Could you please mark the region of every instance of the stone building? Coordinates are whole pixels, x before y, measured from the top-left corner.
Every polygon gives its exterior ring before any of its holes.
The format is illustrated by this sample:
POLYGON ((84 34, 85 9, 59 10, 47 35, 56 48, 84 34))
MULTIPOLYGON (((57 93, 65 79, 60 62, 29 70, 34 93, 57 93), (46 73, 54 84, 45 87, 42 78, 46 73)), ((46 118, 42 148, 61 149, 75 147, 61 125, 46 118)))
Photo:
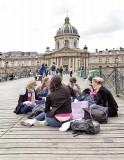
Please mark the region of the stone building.
POLYGON ((59 67, 63 65, 68 70, 71 65, 73 68, 73 70, 77 70, 82 65, 88 69, 94 68, 105 67, 122 66, 123 66, 124 60, 124 49, 120 47, 119 49, 113 49, 111 50, 105 49, 105 51, 98 51, 97 48, 95 52, 90 52, 87 50, 81 49, 79 47, 79 42, 80 36, 76 28, 70 24, 69 19, 69 17, 66 17, 65 20, 64 24, 58 29, 54 38, 55 42, 55 49, 51 51, 50 51, 48 46, 45 53, 43 54, 44 56, 44 61, 49 65, 53 63, 51 62, 55 62, 57 65, 59 67))
POLYGON ((64 23, 57 31, 54 38, 55 42, 55 47, 51 52, 49 47, 47 47, 45 53, 41 54, 36 53, 38 52, 27 52, 17 51, 2 53, 0 53, 0 73, 10 72, 14 72, 26 70, 28 68, 32 69, 30 70, 34 70, 39 69, 43 62, 49 66, 54 62, 55 62, 59 69, 60 66, 66 67, 67 72, 72 65, 73 71, 77 70, 80 66, 84 66, 84 68, 89 69, 101 67, 103 67, 124 66, 124 48, 114 49, 111 50, 105 49, 105 51, 98 51, 97 48, 95 52, 90 52, 88 51, 86 45, 83 50, 79 48, 79 42, 80 36, 77 29, 73 26, 70 24, 70 20, 67 16, 64 23))
POLYGON ((72 65, 73 70, 77 70, 81 65, 89 67, 88 66, 88 62, 89 54, 88 52, 84 52, 84 50, 79 48, 79 39, 80 37, 76 28, 70 24, 69 19, 69 17, 66 17, 65 20, 64 24, 58 29, 54 38, 55 42, 55 49, 51 51, 50 52, 48 47, 45 54, 43 54, 45 63, 47 63, 49 67, 52 63, 53 62, 55 62, 59 69, 60 65, 61 66, 65 67, 67 71, 72 65))
POLYGON ((24 71, 30 68, 31 70, 35 70, 40 67, 43 62, 43 58, 41 54, 40 56, 37 52, 28 52, 16 51, 12 51, 10 52, 0 53, 0 73, 6 73, 6 72, 8 73, 24 71))

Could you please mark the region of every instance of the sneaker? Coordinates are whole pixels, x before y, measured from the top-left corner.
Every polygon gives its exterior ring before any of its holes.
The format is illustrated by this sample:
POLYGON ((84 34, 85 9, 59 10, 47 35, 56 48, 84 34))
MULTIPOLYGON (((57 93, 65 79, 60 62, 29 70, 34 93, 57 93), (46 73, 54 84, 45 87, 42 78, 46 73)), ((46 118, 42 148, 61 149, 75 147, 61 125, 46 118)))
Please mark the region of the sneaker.
POLYGON ((29 123, 24 120, 20 121, 20 123, 21 125, 31 127, 32 124, 29 123))
POLYGON ((34 125, 35 126, 47 126, 47 122, 44 120, 45 121, 41 121, 35 120, 34 125))

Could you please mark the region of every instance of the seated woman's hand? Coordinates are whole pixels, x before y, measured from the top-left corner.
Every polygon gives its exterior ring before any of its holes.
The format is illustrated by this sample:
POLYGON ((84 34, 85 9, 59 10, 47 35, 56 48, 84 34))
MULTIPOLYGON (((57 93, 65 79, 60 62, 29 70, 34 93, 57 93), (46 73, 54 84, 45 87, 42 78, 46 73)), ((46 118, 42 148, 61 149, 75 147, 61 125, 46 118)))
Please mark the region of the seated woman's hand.
POLYGON ((32 102, 28 101, 26 101, 22 103, 25 105, 30 106, 32 105, 32 102))

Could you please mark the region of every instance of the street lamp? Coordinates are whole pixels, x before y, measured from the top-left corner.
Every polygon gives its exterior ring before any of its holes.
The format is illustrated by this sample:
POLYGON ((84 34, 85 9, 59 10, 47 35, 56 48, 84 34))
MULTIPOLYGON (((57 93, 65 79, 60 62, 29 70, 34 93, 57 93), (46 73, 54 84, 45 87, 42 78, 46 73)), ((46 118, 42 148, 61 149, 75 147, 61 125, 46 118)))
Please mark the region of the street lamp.
POLYGON ((86 45, 85 45, 83 49, 84 49, 85 56, 84 59, 84 79, 86 79, 86 57, 87 49, 88 49, 86 45))
POLYGON ((115 63, 118 68, 118 63, 119 59, 117 56, 115 59, 115 63))
POLYGON ((7 71, 8 61, 5 61, 5 75, 7 71))
POLYGON ((80 59, 78 59, 78 70, 80 67, 80 59))

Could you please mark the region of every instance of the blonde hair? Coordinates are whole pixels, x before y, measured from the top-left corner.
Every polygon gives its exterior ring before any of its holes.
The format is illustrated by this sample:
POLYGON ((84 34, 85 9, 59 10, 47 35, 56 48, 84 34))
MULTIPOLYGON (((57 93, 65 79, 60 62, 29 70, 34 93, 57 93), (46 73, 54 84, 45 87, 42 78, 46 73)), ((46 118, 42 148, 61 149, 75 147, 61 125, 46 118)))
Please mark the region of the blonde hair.
POLYGON ((103 85, 104 81, 104 79, 100 77, 95 77, 91 80, 94 81, 99 84, 102 85, 103 85))
POLYGON ((31 79, 28 83, 26 87, 30 89, 33 87, 31 86, 36 84, 36 80, 35 79, 31 79))

